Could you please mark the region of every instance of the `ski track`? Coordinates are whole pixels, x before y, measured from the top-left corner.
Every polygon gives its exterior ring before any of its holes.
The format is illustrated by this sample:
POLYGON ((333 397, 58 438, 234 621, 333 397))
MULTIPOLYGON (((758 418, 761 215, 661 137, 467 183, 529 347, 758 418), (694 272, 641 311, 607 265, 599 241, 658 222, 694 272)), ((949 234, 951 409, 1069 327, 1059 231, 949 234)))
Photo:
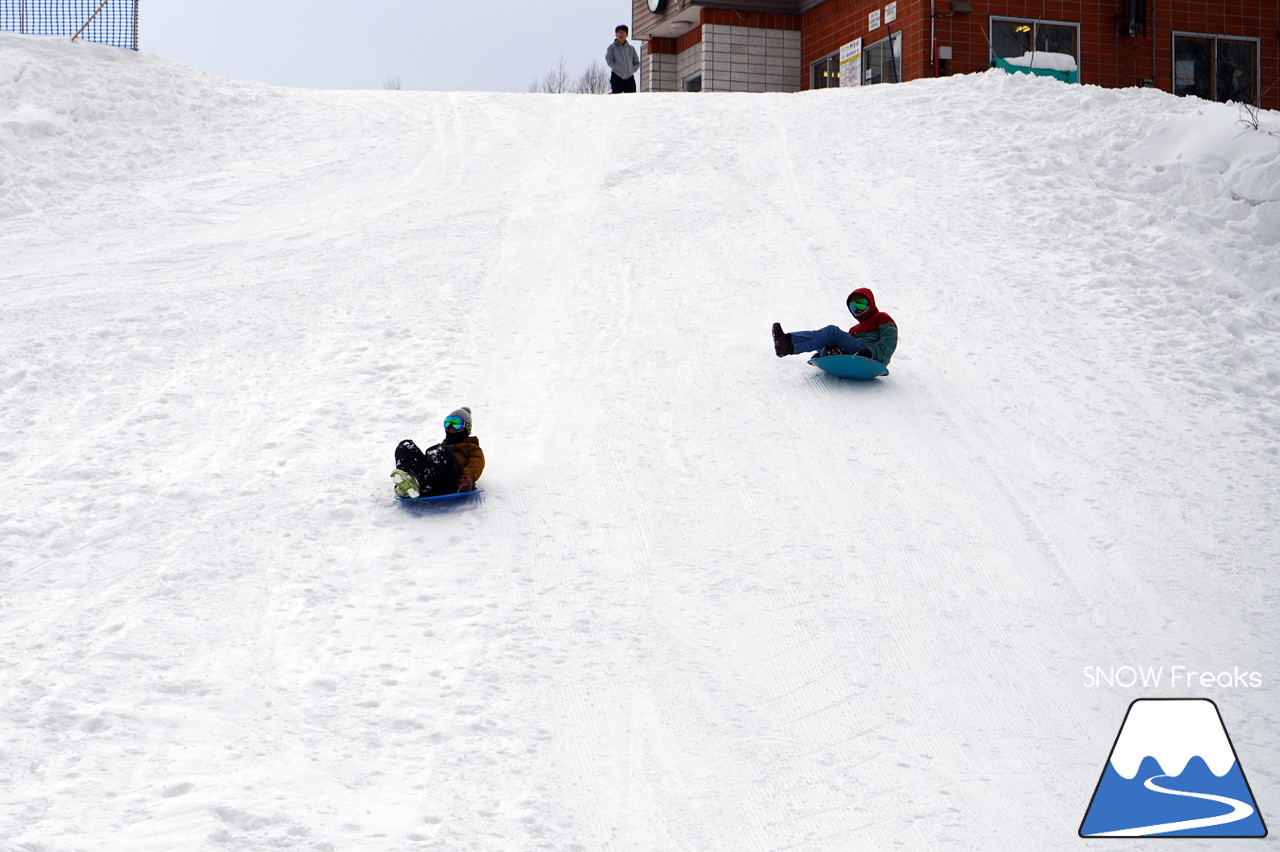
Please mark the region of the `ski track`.
MULTIPOLYGON (((143 129, 102 136, 100 160, 143 151, 126 176, 95 177, 92 159, 0 200, 0 253, 22 260, 0 278, 7 315, 0 388, 8 492, 0 517, 3 804, 0 846, 17 849, 639 849, 1070 848, 1120 703, 1077 690, 1082 665, 1202 661, 1274 671, 1276 422, 1275 311, 1256 308, 1280 259, 1257 220, 1232 207, 1222 239, 1194 162, 1152 167, 1130 157, 1159 134, 1130 111, 1135 100, 1188 116, 1191 102, 986 77, 848 95, 604 98, 289 91, 181 74, 172 100, 205 104, 187 124, 119 97, 143 129), (903 343, 884 381, 843 383, 769 351, 766 329, 849 325, 843 294, 865 284, 900 323, 903 343), (483 495, 469 505, 434 511, 393 504, 386 479, 397 440, 435 441, 443 412, 470 404, 488 460, 483 495), (1223 612, 1243 629, 1217 640, 1223 612)), ((1267 731, 1266 692, 1232 704, 1267 731)), ((148 58, 113 72, 147 84, 148 58)), ((1261 771, 1276 745, 1255 740, 1249 753, 1261 771)))

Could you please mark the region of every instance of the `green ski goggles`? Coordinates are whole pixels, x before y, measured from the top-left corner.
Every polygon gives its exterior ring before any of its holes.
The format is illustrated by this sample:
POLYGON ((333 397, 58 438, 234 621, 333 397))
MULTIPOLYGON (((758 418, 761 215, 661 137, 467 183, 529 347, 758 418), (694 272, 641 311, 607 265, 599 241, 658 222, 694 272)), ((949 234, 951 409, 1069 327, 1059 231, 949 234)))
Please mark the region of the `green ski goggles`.
POLYGON ((462 431, 468 428, 468 424, 460 417, 454 416, 450 416, 444 419, 444 426, 446 430, 462 431))
POLYGON ((856 314, 864 312, 869 309, 870 304, 869 300, 862 298, 856 298, 849 301, 848 306, 851 311, 856 314))

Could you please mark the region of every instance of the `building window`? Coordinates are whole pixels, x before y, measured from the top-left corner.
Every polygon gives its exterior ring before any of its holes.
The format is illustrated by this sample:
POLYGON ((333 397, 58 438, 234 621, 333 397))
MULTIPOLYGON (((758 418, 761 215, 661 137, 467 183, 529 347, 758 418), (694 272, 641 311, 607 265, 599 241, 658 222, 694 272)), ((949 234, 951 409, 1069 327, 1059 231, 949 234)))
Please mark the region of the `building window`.
POLYGON ((902 81, 902 64, 901 33, 894 33, 891 38, 885 38, 866 47, 863 52, 863 83, 867 85, 882 83, 894 83, 902 81))
POLYGON ((1257 99, 1256 87, 1258 54, 1258 41, 1212 36, 1174 33, 1174 93, 1181 96, 1189 95, 1220 102, 1255 103, 1257 99))
POLYGON ((812 81, 811 88, 816 89, 840 87, 840 76, 839 53, 837 52, 825 57, 812 65, 812 81))
POLYGON ((1080 65, 1079 44, 1079 24, 1016 19, 991 18, 992 48, 995 56, 1002 58, 1016 58, 1032 52, 1047 52, 1063 54, 1074 57, 1078 69, 1080 65))

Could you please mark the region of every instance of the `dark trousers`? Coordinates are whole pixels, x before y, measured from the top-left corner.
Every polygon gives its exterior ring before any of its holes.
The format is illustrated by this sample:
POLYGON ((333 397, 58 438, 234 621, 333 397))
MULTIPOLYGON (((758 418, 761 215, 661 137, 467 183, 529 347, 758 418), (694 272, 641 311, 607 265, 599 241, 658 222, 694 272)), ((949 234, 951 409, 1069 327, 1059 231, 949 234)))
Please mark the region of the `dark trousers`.
POLYGON ((610 81, 612 93, 637 93, 637 86, 635 77, 622 78, 615 72, 611 72, 610 81))
POLYGON ((433 445, 424 452, 411 440, 406 439, 397 446, 395 453, 396 464, 398 468, 411 474, 418 480, 420 493, 424 496, 455 493, 458 491, 458 482, 463 472, 452 450, 442 444, 433 445))

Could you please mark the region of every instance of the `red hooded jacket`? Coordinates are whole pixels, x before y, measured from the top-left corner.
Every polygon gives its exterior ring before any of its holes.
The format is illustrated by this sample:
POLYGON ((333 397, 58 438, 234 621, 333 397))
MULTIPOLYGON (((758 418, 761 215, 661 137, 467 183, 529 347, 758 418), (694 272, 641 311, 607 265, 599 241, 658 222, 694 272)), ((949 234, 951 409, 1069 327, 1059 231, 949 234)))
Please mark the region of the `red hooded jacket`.
POLYGON ((860 318, 855 315, 855 319, 860 320, 857 324, 849 329, 849 333, 856 336, 862 332, 878 330, 881 326, 887 324, 896 327, 895 321, 886 313, 878 309, 872 291, 866 288, 859 288, 850 293, 846 300, 846 305, 856 297, 860 296, 867 299, 869 303, 869 310, 860 318))
POLYGON ((859 288, 850 293, 846 300, 846 305, 854 298, 860 296, 869 300, 869 309, 859 317, 855 317, 859 322, 849 329, 849 333, 857 337, 871 349, 875 360, 887 365, 896 349, 897 341, 897 326, 895 321, 886 313, 878 309, 872 291, 866 288, 859 288))

